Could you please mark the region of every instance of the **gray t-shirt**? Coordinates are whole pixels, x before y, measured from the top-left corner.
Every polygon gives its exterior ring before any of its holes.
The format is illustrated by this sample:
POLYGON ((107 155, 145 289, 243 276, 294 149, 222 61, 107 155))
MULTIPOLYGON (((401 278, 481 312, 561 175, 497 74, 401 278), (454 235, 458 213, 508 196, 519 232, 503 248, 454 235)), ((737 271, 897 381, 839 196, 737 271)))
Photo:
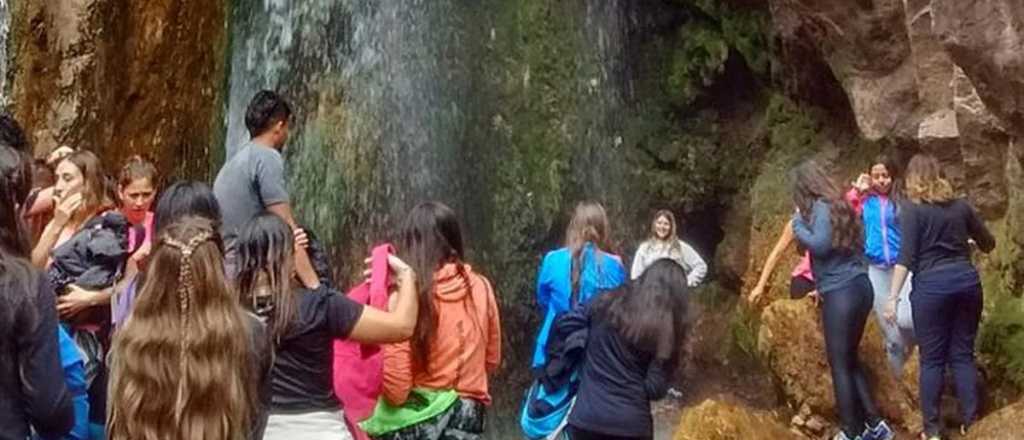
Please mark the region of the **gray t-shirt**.
POLYGON ((226 239, 233 239, 238 229, 251 219, 265 210, 267 206, 290 201, 285 185, 283 156, 276 149, 249 142, 224 164, 215 180, 213 190, 223 215, 223 232, 226 239))

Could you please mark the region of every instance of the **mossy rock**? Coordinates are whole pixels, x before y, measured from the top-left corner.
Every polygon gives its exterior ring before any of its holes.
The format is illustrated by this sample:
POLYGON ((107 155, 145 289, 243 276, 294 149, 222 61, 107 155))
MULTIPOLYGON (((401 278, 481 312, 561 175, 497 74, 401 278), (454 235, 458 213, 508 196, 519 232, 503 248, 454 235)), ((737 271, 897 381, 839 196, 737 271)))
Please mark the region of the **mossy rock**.
POLYGON ((766 411, 757 410, 734 404, 716 400, 708 399, 697 406, 684 411, 674 435, 674 440, 733 440, 763 438, 770 438, 781 439, 794 437, 793 433, 770 413, 766 411))
POLYGON ((966 438, 969 440, 1017 440, 1022 438, 1022 429, 1020 425, 1022 419, 1024 419, 1024 400, 1004 408, 997 411, 980 420, 974 425, 966 438))

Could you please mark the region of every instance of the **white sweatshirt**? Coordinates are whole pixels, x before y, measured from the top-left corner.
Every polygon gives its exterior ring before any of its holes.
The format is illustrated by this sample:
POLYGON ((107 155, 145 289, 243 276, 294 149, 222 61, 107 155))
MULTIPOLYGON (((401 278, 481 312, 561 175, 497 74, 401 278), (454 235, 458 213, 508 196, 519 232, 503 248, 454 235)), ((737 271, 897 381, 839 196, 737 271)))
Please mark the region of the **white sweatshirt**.
POLYGON ((707 265, 698 253, 688 244, 680 240, 678 241, 679 247, 675 248, 669 243, 650 239, 641 243, 634 258, 631 273, 631 279, 637 279, 651 263, 663 258, 669 258, 677 263, 686 270, 689 287, 698 286, 703 280, 707 273, 707 265))

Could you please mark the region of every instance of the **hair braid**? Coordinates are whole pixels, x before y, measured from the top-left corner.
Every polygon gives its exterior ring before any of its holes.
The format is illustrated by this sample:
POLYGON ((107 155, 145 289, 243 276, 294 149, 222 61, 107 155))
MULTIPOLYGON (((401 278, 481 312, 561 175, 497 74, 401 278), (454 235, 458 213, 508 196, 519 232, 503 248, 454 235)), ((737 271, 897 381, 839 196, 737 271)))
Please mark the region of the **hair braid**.
POLYGON ((181 334, 179 359, 182 379, 178 385, 174 416, 175 420, 180 421, 185 405, 185 392, 187 388, 187 372, 188 364, 186 355, 190 347, 190 330, 189 332, 191 298, 194 287, 191 259, 191 255, 199 245, 211 239, 213 235, 209 232, 203 232, 190 239, 186 244, 169 237, 164 237, 163 243, 180 251, 180 257, 178 285, 177 289, 181 334))

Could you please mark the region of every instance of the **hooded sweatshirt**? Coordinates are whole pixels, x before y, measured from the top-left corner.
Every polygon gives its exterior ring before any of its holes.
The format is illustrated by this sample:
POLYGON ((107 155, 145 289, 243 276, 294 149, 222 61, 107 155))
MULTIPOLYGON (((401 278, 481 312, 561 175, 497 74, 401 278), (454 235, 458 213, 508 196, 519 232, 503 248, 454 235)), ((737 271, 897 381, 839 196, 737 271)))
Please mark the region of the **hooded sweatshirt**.
POLYGON ((436 390, 454 389, 460 396, 487 404, 491 402, 487 375, 496 371, 501 360, 501 335, 499 315, 494 293, 489 281, 473 271, 469 265, 461 264, 462 274, 457 263, 448 263, 434 274, 434 293, 432 297, 436 319, 436 327, 427 352, 427 369, 415 363, 410 341, 384 345, 382 395, 392 405, 404 405, 412 388, 426 388, 436 390))

